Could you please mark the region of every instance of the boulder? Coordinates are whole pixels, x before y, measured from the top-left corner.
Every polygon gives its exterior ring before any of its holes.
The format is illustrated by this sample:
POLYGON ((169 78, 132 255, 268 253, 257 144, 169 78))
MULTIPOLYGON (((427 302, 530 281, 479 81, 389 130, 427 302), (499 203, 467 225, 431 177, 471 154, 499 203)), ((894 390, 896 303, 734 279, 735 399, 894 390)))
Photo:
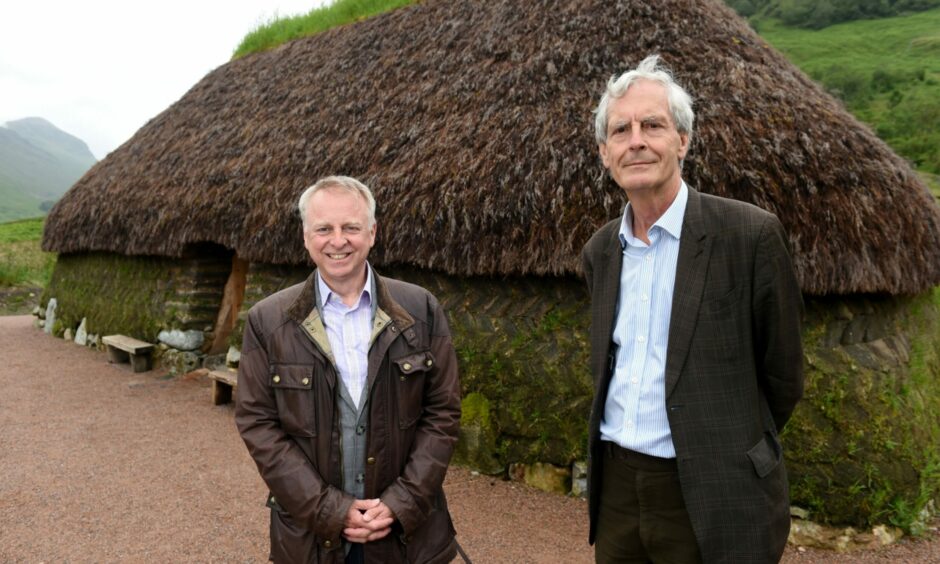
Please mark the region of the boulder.
POLYGON ((87 330, 87 318, 83 318, 78 328, 75 333, 74 342, 79 345, 86 346, 88 337, 87 330))
POLYGON ((167 331, 165 329, 158 334, 158 340, 175 349, 183 351, 192 351, 197 349, 202 346, 204 339, 204 335, 203 331, 193 330, 182 331, 177 329, 167 331))
POLYGON ((44 333, 51 334, 53 330, 55 322, 55 313, 57 306, 57 302, 56 298, 51 298, 48 302, 46 307, 44 319, 45 320, 44 329, 44 333))

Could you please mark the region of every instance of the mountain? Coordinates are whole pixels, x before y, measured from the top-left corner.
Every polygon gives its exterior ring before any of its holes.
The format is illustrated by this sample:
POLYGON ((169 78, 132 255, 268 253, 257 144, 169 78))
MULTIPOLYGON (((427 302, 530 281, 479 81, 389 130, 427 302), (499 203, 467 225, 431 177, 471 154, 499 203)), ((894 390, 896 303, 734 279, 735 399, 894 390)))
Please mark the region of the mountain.
POLYGON ((8 122, 0 128, 0 222, 41 215, 97 161, 85 142, 59 129, 51 123, 37 116, 8 122))

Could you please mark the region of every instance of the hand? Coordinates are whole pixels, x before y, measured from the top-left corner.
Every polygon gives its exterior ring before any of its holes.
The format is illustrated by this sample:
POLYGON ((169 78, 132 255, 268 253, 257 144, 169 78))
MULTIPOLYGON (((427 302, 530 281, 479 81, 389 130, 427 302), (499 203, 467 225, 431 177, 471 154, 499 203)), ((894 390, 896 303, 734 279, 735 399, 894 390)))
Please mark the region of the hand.
POLYGON ((355 500, 348 511, 345 521, 343 534, 348 542, 364 543, 380 539, 388 535, 395 520, 394 515, 390 508, 379 499, 371 499, 369 500, 355 500))

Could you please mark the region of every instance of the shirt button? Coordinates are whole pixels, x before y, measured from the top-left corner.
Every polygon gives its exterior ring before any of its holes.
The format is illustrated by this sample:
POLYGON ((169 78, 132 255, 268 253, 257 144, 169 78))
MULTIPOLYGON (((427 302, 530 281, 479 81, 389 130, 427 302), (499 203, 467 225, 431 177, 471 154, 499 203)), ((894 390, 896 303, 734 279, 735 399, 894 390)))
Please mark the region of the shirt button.
POLYGON ((631 421, 627 421, 625 425, 628 428, 632 428, 633 426, 633 422, 631 421))
POLYGON ((643 294, 641 297, 642 301, 644 301, 644 302, 649 300, 649 296, 647 294, 643 294))
POLYGON ((274 383, 276 384, 280 382, 280 378, 279 375, 274 375, 273 380, 274 383))
POLYGON ((429 358, 426 362, 426 366, 431 367, 433 365, 433 361, 430 359, 429 358))
POLYGON ((646 341, 646 337, 641 335, 637 337, 637 341, 641 343, 647 342, 646 341))
POLYGON ((633 384, 637 384, 638 382, 638 378, 635 377, 631 379, 631 381, 633 384))
POLYGON ((375 464, 376 460, 375 457, 371 457, 371 456, 366 459, 367 464, 371 465, 375 464))
POLYGON ((645 260, 648 262, 652 260, 653 258, 652 254, 648 254, 646 255, 645 256, 645 260))
POLYGON ((404 363, 402 366, 403 370, 408 371, 409 371, 412 369, 412 365, 409 363, 404 363))
POLYGON ((324 547, 327 548, 331 548, 332 544, 330 540, 325 540, 324 543, 324 547))

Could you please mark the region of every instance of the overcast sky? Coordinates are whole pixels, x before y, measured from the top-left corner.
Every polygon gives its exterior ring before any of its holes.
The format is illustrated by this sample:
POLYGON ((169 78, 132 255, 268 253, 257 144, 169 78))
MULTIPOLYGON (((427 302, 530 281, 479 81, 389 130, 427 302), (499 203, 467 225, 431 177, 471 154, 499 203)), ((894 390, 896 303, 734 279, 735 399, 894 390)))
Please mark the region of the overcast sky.
POLYGON ((99 160, 132 136, 145 122, 169 107, 211 70, 226 63, 245 34, 276 14, 281 16, 305 13, 328 2, 324 0, 172 0, 141 2, 132 0, 15 0, 3 3, 0 21, 0 124, 25 117, 41 117, 85 141, 99 160))

